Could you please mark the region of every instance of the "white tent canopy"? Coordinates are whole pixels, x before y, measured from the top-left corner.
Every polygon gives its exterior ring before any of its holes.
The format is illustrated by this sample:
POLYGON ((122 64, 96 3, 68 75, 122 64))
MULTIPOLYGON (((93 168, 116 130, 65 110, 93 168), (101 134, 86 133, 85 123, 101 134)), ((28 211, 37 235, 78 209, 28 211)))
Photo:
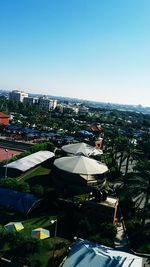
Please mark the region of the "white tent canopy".
POLYGON ((104 152, 101 151, 103 150, 97 149, 94 147, 83 142, 79 143, 73 144, 70 144, 62 146, 62 150, 68 153, 77 155, 81 155, 81 154, 86 156, 95 155, 100 155, 104 152))
POLYGON ((49 151, 40 151, 38 152, 37 152, 25 157, 10 163, 6 165, 4 165, 4 167, 16 169, 22 171, 26 171, 35 166, 53 157, 54 157, 54 153, 49 151))
POLYGON ((64 157, 57 159, 54 161, 54 165, 58 168, 71 173, 82 174, 91 175, 98 174, 102 174, 108 171, 108 169, 106 165, 93 159, 83 156, 73 156, 69 157, 64 157))

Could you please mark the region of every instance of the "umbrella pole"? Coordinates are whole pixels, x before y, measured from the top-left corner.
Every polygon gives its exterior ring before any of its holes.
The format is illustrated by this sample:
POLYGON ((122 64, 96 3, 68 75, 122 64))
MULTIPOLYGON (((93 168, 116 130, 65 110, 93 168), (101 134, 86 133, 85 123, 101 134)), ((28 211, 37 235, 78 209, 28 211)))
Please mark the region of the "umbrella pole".
POLYGON ((56 242, 57 230, 57 218, 55 222, 55 228, 54 239, 53 252, 53 256, 52 254, 53 259, 53 263, 55 261, 55 257, 54 259, 55 253, 56 242))

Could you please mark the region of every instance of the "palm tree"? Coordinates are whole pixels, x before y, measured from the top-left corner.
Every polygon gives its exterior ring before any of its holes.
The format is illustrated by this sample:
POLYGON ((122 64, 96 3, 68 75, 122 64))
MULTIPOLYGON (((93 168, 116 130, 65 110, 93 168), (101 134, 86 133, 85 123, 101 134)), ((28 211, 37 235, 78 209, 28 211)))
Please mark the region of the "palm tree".
POLYGON ((107 150, 105 151, 111 151, 110 156, 111 154, 114 161, 115 161, 118 166, 118 170, 120 174, 121 173, 123 164, 124 162, 125 166, 123 173, 125 176, 128 172, 129 162, 131 158, 131 155, 134 149, 134 145, 132 141, 132 136, 124 136, 116 129, 114 129, 113 131, 112 129, 111 136, 109 132, 106 132, 106 136, 105 142, 107 150))
POLYGON ((150 204, 150 161, 139 161, 135 167, 135 169, 134 167, 135 172, 129 175, 127 183, 128 187, 127 189, 132 195, 132 197, 135 203, 136 208, 141 210, 142 212, 142 220, 141 225, 143 230, 144 229, 146 221, 146 219, 148 219, 149 214, 149 210, 148 208, 150 204))
POLYGON ((128 173, 130 161, 133 161, 134 158, 136 153, 136 144, 134 139, 133 132, 130 130, 125 136, 121 135, 117 138, 115 146, 116 148, 116 155, 117 153, 116 159, 118 163, 120 173, 122 171, 122 167, 124 163, 124 170, 123 172, 124 178, 128 173))
MULTIPOLYGON (((126 165, 125 170, 125 176, 128 174, 129 164, 132 163, 133 160, 135 160, 135 156, 137 152, 136 145, 137 144, 135 144, 133 139, 128 139, 128 140, 125 152, 126 165)), ((132 167, 133 169, 133 166, 132 167)))
POLYGON ((142 137, 142 138, 139 139, 137 145, 137 147, 140 153, 139 154, 140 157, 145 160, 148 159, 146 160, 150 160, 150 134, 149 132, 145 132, 142 137))
POLYGON ((122 136, 118 138, 116 142, 116 153, 117 155, 115 159, 118 161, 119 170, 121 173, 122 166, 124 162, 125 164, 125 170, 124 174, 126 175, 128 171, 130 156, 131 158, 131 152, 133 148, 133 146, 130 139, 128 137, 124 137, 122 136))
POLYGON ((116 129, 109 129, 105 128, 104 133, 105 137, 104 140, 104 144, 106 148, 106 150, 110 150, 111 152, 115 154, 116 150, 116 141, 119 137, 119 134, 118 129, 114 128, 116 129))
POLYGON ((119 138, 118 139, 116 145, 117 156, 116 159, 120 159, 119 164, 119 171, 121 171, 122 164, 125 159, 125 153, 127 145, 127 141, 129 140, 125 139, 127 138, 121 137, 119 138))

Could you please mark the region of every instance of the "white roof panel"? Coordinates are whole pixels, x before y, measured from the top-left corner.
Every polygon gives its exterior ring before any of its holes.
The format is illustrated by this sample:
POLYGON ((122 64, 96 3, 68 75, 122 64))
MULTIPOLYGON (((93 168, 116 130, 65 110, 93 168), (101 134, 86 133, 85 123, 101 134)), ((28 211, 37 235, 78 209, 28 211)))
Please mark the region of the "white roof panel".
MULTIPOLYGON (((54 153, 49 151, 41 151, 34 153, 28 156, 27 156, 15 161, 8 164, 7 163, 7 168, 12 168, 22 171, 26 171, 35 166, 53 157, 54 157, 54 153)), ((6 167, 6 165, 3 166, 6 167)))

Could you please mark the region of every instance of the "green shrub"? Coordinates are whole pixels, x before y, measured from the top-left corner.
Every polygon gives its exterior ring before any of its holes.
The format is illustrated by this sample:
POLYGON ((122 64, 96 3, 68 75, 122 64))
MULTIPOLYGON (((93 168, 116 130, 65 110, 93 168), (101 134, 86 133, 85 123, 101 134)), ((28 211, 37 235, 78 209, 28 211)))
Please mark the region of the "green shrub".
POLYGON ((8 178, 6 179, 1 179, 0 182, 0 187, 4 187, 12 189, 16 189, 18 185, 17 182, 18 181, 12 178, 8 178))
POLYGON ((141 247, 142 248, 146 247, 149 242, 148 243, 148 239, 142 230, 141 226, 141 222, 137 218, 133 218, 133 219, 126 221, 126 225, 127 233, 128 234, 132 249, 141 251, 140 250, 139 248, 141 247))
POLYGON ((12 189, 18 191, 25 192, 29 192, 30 190, 30 189, 29 185, 25 182, 23 182, 19 184, 15 178, 9 178, 5 179, 1 179, 0 182, 0 187, 3 187, 12 189))
POLYGON ((111 223, 102 223, 100 227, 100 231, 103 233, 101 234, 107 238, 108 237, 109 239, 114 240, 115 237, 117 233, 117 229, 115 225, 111 223))
POLYGON ((119 199, 120 205, 123 215, 124 219, 127 219, 132 218, 135 212, 134 203, 132 200, 131 195, 129 193, 122 190, 119 193, 119 199))
POLYGON ((136 252, 150 254, 150 246, 149 241, 148 243, 142 244, 137 248, 136 247, 136 252))
POLYGON ((133 218, 130 220, 126 221, 126 226, 128 234, 131 235, 134 233, 135 234, 136 232, 136 234, 140 232, 141 228, 141 224, 140 220, 136 219, 138 218, 133 218))
POLYGON ((23 183, 18 184, 16 188, 17 191, 26 192, 30 192, 30 187, 28 183, 25 182, 21 182, 23 183))
POLYGON ((22 236, 16 240, 15 247, 13 252, 14 254, 14 256, 19 256, 17 255, 25 257, 31 255, 40 251, 40 243, 37 239, 30 237, 22 236))
POLYGON ((92 228, 89 222, 88 218, 84 217, 86 218, 81 219, 78 225, 77 236, 78 236, 84 239, 89 239, 89 237, 92 231, 92 228))
POLYGON ((41 197, 44 195, 44 190, 43 186, 42 186, 38 184, 35 185, 31 187, 31 192, 36 195, 36 196, 41 197))
POLYGON ((100 234, 98 232, 98 234, 90 236, 90 240, 97 243, 110 247, 114 247, 114 241, 106 237, 104 237, 100 234))
POLYGON ((56 200, 58 196, 58 193, 56 189, 54 188, 48 188, 45 190, 44 199, 48 202, 46 203, 50 203, 56 200))

